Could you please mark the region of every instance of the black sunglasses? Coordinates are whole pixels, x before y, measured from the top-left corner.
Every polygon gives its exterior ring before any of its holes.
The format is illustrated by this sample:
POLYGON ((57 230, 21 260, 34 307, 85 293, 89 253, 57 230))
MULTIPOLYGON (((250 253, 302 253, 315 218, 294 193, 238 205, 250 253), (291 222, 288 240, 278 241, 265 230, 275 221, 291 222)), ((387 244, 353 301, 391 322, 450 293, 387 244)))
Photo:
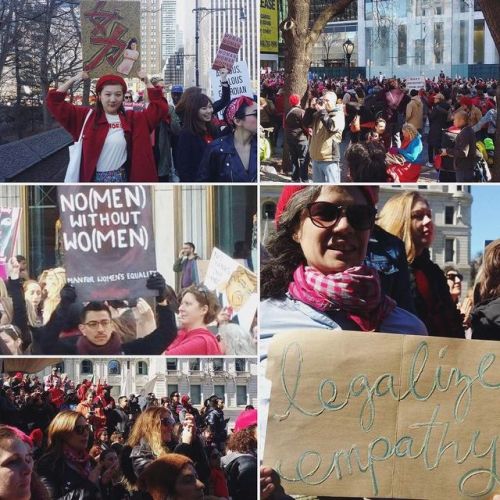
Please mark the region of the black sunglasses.
POLYGON ((447 279, 455 281, 458 277, 459 281, 463 281, 463 275, 460 273, 458 273, 450 272, 446 274, 447 279))
POLYGON ((90 425, 86 424, 82 425, 77 425, 74 427, 74 431, 79 435, 83 435, 85 432, 89 432, 90 430, 90 425))
POLYGON ((368 205, 352 205, 346 206, 338 205, 328 202, 320 202, 311 203, 307 205, 307 209, 309 217, 314 225, 321 228, 328 228, 333 226, 337 223, 341 216, 345 216, 353 229, 358 230, 367 230, 372 228, 375 222, 377 211, 375 207, 368 205))
POLYGON ((257 110, 255 110, 255 111, 251 113, 245 114, 245 116, 255 116, 256 118, 257 114, 257 110))

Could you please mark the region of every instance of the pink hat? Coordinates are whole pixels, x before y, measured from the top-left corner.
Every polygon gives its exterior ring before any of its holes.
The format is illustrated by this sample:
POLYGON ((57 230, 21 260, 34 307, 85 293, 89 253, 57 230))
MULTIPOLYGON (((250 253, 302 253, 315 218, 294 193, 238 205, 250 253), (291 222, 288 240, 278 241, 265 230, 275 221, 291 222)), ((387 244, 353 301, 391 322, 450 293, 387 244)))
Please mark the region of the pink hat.
POLYGON ((249 410, 245 410, 240 413, 236 420, 234 428, 235 433, 257 424, 257 409, 251 409, 249 410))

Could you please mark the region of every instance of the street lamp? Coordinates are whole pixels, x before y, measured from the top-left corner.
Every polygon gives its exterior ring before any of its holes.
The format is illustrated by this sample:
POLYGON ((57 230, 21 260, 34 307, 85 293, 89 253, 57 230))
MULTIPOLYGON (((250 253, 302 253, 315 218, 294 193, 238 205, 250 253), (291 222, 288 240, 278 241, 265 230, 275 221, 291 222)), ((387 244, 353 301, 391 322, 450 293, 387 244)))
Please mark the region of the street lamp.
POLYGON ((246 21, 246 16, 245 9, 237 7, 217 8, 211 8, 199 7, 199 0, 196 0, 196 7, 191 11, 195 13, 195 74, 196 86, 199 87, 199 34, 200 24, 201 20, 209 14, 216 12, 236 11, 234 10, 240 11, 240 21, 246 21), (204 16, 201 14, 204 13, 204 16))
POLYGON ((354 44, 348 39, 343 43, 342 47, 347 60, 348 78, 348 83, 350 83, 350 61, 354 48, 354 44))

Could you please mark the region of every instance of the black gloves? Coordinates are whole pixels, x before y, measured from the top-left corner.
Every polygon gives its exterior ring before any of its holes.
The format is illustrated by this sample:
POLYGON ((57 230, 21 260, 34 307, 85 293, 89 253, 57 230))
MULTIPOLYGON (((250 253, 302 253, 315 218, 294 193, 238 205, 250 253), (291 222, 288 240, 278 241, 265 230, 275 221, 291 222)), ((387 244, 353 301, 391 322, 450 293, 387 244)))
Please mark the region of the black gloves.
POLYGON ((77 297, 77 296, 75 288, 70 284, 68 283, 61 289, 60 294, 60 298, 62 303, 67 304, 71 304, 75 302, 77 297))
POLYGON ((161 274, 156 272, 150 275, 145 286, 149 289, 156 290, 158 291, 158 295, 156 298, 157 302, 161 302, 165 299, 166 295, 166 284, 165 280, 161 274))

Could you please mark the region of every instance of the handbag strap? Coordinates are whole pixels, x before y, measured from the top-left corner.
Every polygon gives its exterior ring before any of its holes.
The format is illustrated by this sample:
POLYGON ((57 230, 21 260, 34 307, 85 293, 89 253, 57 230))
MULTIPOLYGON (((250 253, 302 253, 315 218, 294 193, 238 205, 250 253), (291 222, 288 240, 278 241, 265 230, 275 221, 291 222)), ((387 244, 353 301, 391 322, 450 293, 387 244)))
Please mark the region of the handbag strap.
POLYGON ((78 141, 79 142, 81 142, 86 124, 93 111, 91 108, 87 114, 82 127, 78 141))

